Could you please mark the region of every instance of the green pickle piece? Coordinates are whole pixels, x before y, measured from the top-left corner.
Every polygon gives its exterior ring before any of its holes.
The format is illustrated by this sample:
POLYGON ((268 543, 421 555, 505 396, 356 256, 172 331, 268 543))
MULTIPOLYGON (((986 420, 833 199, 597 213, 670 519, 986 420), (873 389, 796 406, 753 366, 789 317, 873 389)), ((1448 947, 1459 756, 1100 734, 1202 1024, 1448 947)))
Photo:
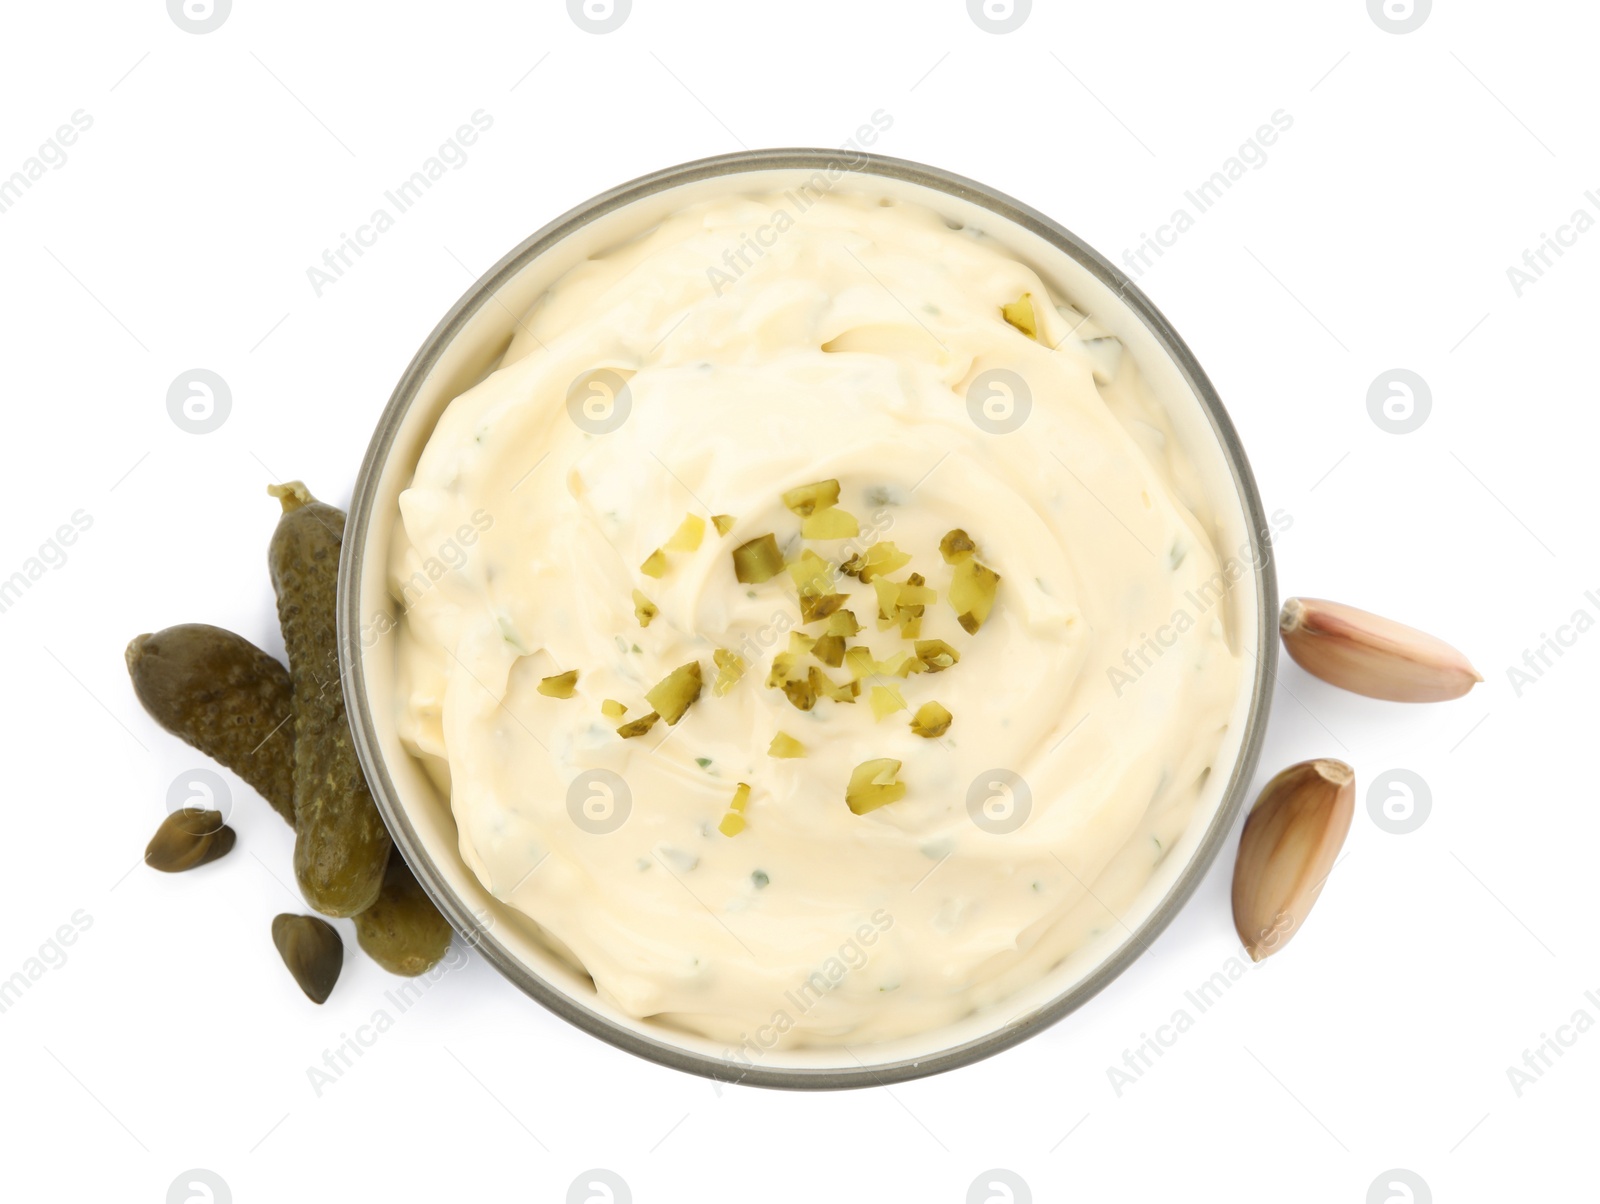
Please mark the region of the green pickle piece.
POLYGON ((579 675, 579 670, 570 670, 560 674, 543 678, 536 688, 539 694, 559 699, 570 699, 574 694, 579 675))
POLYGON ((883 758, 864 761, 853 770, 846 792, 846 803, 855 815, 863 815, 905 797, 907 786, 895 779, 903 763, 897 759, 883 758))
POLYGON ((616 729, 618 735, 625 739, 639 737, 649 732, 661 717, 657 712, 652 711, 637 719, 620 726, 616 729))
POLYGON ((312 908, 328 916, 354 916, 374 904, 382 887, 392 843, 376 807, 356 755, 344 704, 336 632, 336 583, 345 516, 339 509, 317 501, 300 481, 268 488, 283 506, 267 557, 293 683, 294 789, 296 823, 295 872, 301 891, 312 908))
POLYGON ((1031 292, 1024 292, 1017 301, 1005 304, 1000 308, 1004 320, 1029 338, 1038 341, 1038 332, 1037 321, 1031 292))
POLYGON ((676 725, 690 706, 698 699, 703 687, 702 671, 699 661, 692 661, 678 667, 646 693, 646 699, 658 714, 670 726, 676 725))
POLYGON ((834 506, 838 501, 840 493, 840 484, 835 478, 797 487, 784 492, 781 497, 785 507, 798 516, 805 518, 820 510, 834 506))
POLYGON ((240 776, 259 792, 292 827, 294 823, 294 733, 291 721, 293 692, 289 672, 274 658, 234 632, 203 624, 184 624, 136 637, 126 648, 125 659, 135 693, 144 708, 160 726, 240 776))
POLYGON ((397 849, 392 853, 380 895, 371 907, 354 917, 359 946, 381 966, 394 974, 411 977, 421 975, 438 963, 448 951, 453 935, 451 927, 416 880, 397 849))
POLYGON ((951 713, 938 702, 929 702, 918 708, 911 721, 911 729, 914 735, 930 739, 941 737, 949 728, 953 720, 951 713))
POLYGON ((731 554, 733 559, 737 581, 744 584, 758 584, 766 582, 784 570, 784 560, 774 535, 769 533, 746 542, 734 548, 731 554))

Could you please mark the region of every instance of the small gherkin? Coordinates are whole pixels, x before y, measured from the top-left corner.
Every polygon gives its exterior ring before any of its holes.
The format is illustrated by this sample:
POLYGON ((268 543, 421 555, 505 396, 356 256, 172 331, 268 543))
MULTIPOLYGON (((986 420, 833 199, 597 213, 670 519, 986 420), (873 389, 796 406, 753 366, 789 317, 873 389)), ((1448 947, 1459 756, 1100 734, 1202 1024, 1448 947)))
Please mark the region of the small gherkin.
POLYGON ((372 905, 381 890, 392 842, 370 793, 354 748, 344 706, 336 633, 336 584, 345 517, 341 510, 316 500, 301 482, 268 487, 284 508, 269 546, 269 565, 293 684, 294 788, 296 822, 295 873, 302 893, 314 909, 330 916, 353 916, 372 905))

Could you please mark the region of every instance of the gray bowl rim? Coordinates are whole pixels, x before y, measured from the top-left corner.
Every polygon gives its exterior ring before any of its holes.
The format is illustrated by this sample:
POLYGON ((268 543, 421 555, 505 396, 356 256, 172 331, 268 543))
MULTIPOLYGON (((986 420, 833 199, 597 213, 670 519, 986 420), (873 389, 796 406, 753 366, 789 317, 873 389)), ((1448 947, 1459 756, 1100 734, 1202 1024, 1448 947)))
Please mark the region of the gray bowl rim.
POLYGON ((433 330, 407 367, 383 412, 359 471, 343 543, 338 585, 338 637, 343 689, 356 749, 381 814, 409 866, 456 931, 510 981, 562 1019, 610 1044, 649 1061, 724 1083, 778 1088, 832 1090, 890 1085, 966 1066, 1001 1052, 1048 1028, 1093 998, 1149 948, 1193 894, 1220 852, 1246 797, 1264 740, 1277 664, 1277 590, 1268 523, 1245 450, 1213 385, 1182 338, 1131 279, 1068 229, 1012 197, 957 174, 920 163, 865 152, 807 148, 771 148, 708 157, 655 171, 600 194, 563 214, 518 245, 471 286, 433 330), (1257 600, 1257 649, 1246 731, 1222 802, 1183 872, 1135 932, 1087 976, 1040 1007, 991 1032, 929 1056, 870 1066, 820 1068, 751 1065, 702 1053, 625 1028, 538 975, 507 949, 446 883, 407 815, 378 743, 360 649, 360 592, 365 548, 380 480, 404 416, 440 355, 484 304, 530 262, 587 223, 654 193, 699 180, 773 170, 830 170, 917 184, 983 207, 1064 251, 1118 295, 1161 345, 1204 408, 1228 464, 1248 523, 1257 600))

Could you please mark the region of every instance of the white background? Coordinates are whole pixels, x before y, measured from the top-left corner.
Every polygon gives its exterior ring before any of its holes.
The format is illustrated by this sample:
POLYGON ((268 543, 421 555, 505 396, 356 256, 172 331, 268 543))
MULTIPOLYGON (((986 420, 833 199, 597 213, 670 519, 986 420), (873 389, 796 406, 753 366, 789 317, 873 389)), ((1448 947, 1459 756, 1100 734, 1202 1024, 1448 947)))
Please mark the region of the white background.
POLYGON ((80 108, 94 124, 0 219, 6 385, 0 578, 20 568, 78 510, 93 524, 0 620, 8 769, 0 979, 23 967, 79 911, 91 926, 0 1018, 7 1199, 161 1201, 184 1169, 214 1171, 236 1200, 560 1200, 585 1168, 612 1168, 639 1200, 961 1200, 985 1168, 1014 1170, 1041 1200, 1365 1201, 1381 1171, 1409 1168, 1439 1201, 1591 1198, 1600 1032, 1587 1031, 1519 1097, 1506 1070, 1581 1009, 1600 1021, 1592 920, 1596 790, 1577 762, 1595 744, 1594 672, 1600 637, 1586 634, 1519 696, 1506 671, 1580 609, 1600 618, 1593 523, 1598 232, 1587 232, 1519 298, 1505 270, 1581 206, 1597 217, 1592 5, 1440 3, 1415 33, 1382 31, 1361 0, 1143 5, 1044 3, 1011 35, 981 31, 959 0, 742 5, 641 0, 618 32, 585 33, 556 0, 441 6, 240 0, 215 33, 185 33, 157 1, 8 5, 0 86, 0 178, 17 169, 80 108), (1117 260, 1281 108, 1293 127, 1139 282, 1191 343, 1240 427, 1268 508, 1293 515, 1277 549, 1281 590, 1347 600, 1431 629, 1468 651, 1488 680, 1461 702, 1413 708, 1342 695, 1284 662, 1260 777, 1308 755, 1353 762, 1362 789, 1346 857, 1297 940, 1200 1015, 1184 995, 1240 953, 1227 908, 1232 846, 1155 949, 1080 1013, 1008 1054, 928 1081, 832 1096, 722 1088, 633 1059, 555 1020, 477 960, 442 978, 320 1096, 306 1075, 399 984, 353 949, 333 999, 313 1008, 281 968, 267 933, 272 914, 292 909, 289 829, 237 781, 235 852, 194 875, 163 877, 137 864, 172 779, 201 760, 141 714, 121 663, 130 636, 184 620, 214 621, 281 653, 263 560, 276 511, 263 486, 293 476, 342 505, 383 402, 420 341, 475 276, 534 229, 586 197, 653 168, 746 146, 839 145, 881 108, 894 123, 874 149, 972 175, 1044 210, 1117 260), (479 108, 495 121, 470 154, 320 299, 305 272, 479 108), (186 434, 166 414, 168 384, 195 366, 221 373, 234 404, 216 433, 186 434), (1397 766, 1424 777, 1433 810, 1415 833, 1390 835, 1367 815, 1367 784, 1397 766), (1433 409, 1418 431, 1396 436, 1368 417, 1368 385, 1397 365, 1427 380, 1433 409), (1106 1071, 1181 1008, 1196 1020, 1137 1082, 1116 1092, 1106 1071))

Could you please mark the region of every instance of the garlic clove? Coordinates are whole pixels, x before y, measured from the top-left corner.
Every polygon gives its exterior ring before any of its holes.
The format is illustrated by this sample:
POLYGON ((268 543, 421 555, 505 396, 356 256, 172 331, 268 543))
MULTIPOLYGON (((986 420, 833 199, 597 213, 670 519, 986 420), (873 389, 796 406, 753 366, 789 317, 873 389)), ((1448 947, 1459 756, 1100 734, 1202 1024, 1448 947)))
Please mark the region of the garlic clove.
POLYGON ((1289 598, 1280 613, 1280 634, 1288 654, 1307 672, 1341 688, 1373 698, 1406 702, 1442 701, 1461 697, 1484 679, 1459 650, 1429 634, 1360 609, 1320 599, 1289 598))
POLYGON ((1352 819, 1355 793, 1354 770, 1347 764, 1330 758, 1298 763, 1275 776, 1263 790, 1244 827, 1234 873, 1232 901, 1236 930, 1252 960, 1258 962, 1282 948, 1297 932, 1316 901, 1344 843, 1352 819))

